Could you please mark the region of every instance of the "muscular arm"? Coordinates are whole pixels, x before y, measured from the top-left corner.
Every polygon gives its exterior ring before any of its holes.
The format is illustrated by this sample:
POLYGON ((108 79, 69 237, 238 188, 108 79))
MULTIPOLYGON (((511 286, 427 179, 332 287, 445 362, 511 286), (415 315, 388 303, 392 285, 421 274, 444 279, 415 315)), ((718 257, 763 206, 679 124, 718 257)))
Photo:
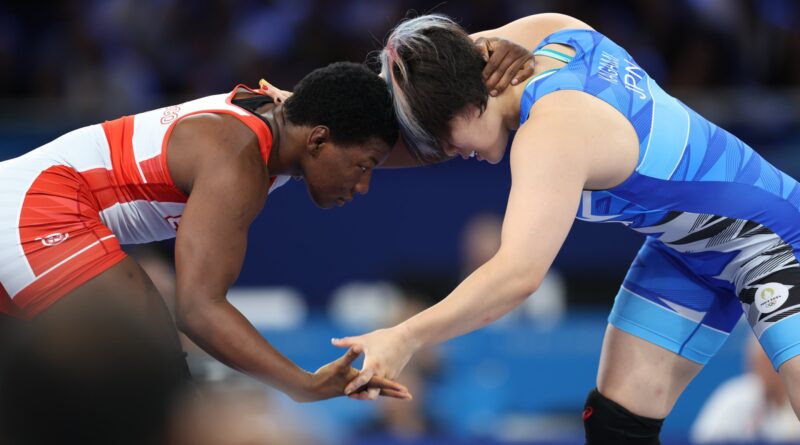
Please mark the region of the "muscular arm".
MULTIPOLYGON (((224 363, 280 389, 297 401, 321 400, 342 395, 345 384, 359 373, 350 365, 361 353, 361 348, 351 348, 340 358, 310 374, 300 368, 272 347, 242 314, 226 300, 227 291, 237 278, 244 258, 249 226, 264 205, 268 192, 268 175, 259 152, 255 135, 239 121, 229 116, 208 114, 188 118, 179 124, 170 141, 170 168, 177 185, 190 194, 179 227, 176 246, 177 287, 176 310, 178 327, 207 352, 224 363)), ((409 400, 410 394, 405 386, 376 377, 364 388, 385 396, 409 400)))
POLYGON ((513 143, 511 155, 512 185, 502 231, 501 247, 495 256, 470 275, 444 300, 395 327, 360 336, 334 341, 337 346, 362 346, 367 356, 361 375, 345 391, 352 390, 374 375, 395 377, 418 348, 444 341, 480 328, 494 321, 518 305, 537 289, 565 239, 576 215, 581 193, 589 177, 589 161, 585 154, 591 143, 584 133, 572 127, 568 112, 547 113, 543 111, 520 128, 513 143))
POLYGON ((190 196, 181 219, 176 245, 177 292, 176 315, 179 328, 207 352, 224 363, 273 385, 295 398, 303 398, 303 390, 309 382, 309 375, 278 352, 262 337, 246 318, 226 300, 226 292, 239 275, 245 253, 249 225, 260 211, 267 196, 267 177, 253 134, 237 130, 236 124, 231 125, 231 118, 220 116, 205 116, 181 124, 180 133, 175 136, 183 144, 192 144, 195 155, 190 196))
POLYGON ((512 184, 502 230, 501 246, 495 255, 466 279, 443 301, 405 322, 405 329, 419 346, 441 342, 480 328, 494 321, 518 305, 537 289, 569 232, 576 213, 582 189, 588 177, 584 159, 576 155, 577 142, 565 133, 558 132, 555 128, 562 128, 562 119, 544 117, 521 126, 514 142, 511 155, 512 184))
POLYGON ((626 119, 604 102, 579 91, 560 91, 541 98, 531 109, 531 118, 519 129, 511 149, 512 184, 502 231, 501 246, 496 255, 467 278, 442 302, 408 320, 403 327, 416 344, 422 346, 443 341, 485 326, 511 310, 537 288, 561 247, 575 218, 583 189, 606 189, 614 187, 630 176, 638 160, 638 139, 626 119))

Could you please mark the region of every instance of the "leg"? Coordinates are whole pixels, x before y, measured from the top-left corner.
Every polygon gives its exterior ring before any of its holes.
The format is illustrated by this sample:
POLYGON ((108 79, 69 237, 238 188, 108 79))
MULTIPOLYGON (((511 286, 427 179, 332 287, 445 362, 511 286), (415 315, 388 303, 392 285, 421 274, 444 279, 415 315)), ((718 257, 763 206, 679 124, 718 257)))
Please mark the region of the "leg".
POLYGON ((662 419, 668 415, 681 393, 702 368, 701 365, 609 325, 606 332, 603 344, 597 380, 597 387, 600 393, 638 415, 651 418, 662 419))
POLYGON ((597 380, 597 390, 590 393, 584 413, 587 444, 651 445, 658 444, 661 425, 679 396, 705 363, 722 344, 742 313, 737 299, 730 296, 723 298, 699 279, 672 253, 652 239, 645 242, 630 270, 615 300, 604 340, 597 380))
POLYGON ((795 356, 782 364, 779 369, 779 373, 783 381, 785 387, 788 393, 791 404, 798 419, 800 419, 800 356, 795 356))
POLYGON ((3 391, 0 401, 0 430, 4 436, 1 443, 105 443, 123 440, 127 443, 162 443, 174 401, 186 387, 185 360, 179 354, 176 332, 165 306, 147 278, 132 259, 126 258, 65 295, 21 327, 14 345, 0 357, 0 381, 3 391))
POLYGON ((164 346, 173 351, 176 359, 175 365, 185 379, 189 379, 189 373, 173 319, 164 301, 143 269, 131 258, 127 257, 120 262, 61 298, 33 320, 44 320, 94 310, 100 307, 111 305, 143 321, 148 329, 150 329, 163 340, 164 346))
POLYGON ((670 411, 678 397, 703 366, 609 325, 605 335, 597 381, 597 389, 593 390, 587 399, 583 416, 587 445, 611 444, 620 445, 658 445, 660 432, 663 420, 670 411))
POLYGON ((800 315, 796 314, 800 311, 800 269, 796 263, 768 275, 752 283, 742 291, 741 297, 747 319, 766 354, 783 382, 795 413, 800 419, 800 315))

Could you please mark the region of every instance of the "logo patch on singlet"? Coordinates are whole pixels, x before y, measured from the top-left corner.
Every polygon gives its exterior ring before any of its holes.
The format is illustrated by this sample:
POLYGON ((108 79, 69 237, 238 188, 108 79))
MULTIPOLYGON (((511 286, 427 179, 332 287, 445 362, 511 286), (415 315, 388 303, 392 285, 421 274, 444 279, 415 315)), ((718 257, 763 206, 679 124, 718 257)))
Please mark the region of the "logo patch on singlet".
POLYGON ((174 121, 178 117, 180 109, 181 109, 180 105, 176 105, 170 106, 164 108, 163 116, 160 120, 161 124, 167 125, 174 121))
POLYGON ((171 216, 165 217, 165 220, 171 225, 173 229, 177 231, 178 230, 182 214, 177 216, 171 216))
POLYGON ((66 241, 69 237, 69 233, 60 233, 56 232, 45 236, 40 238, 36 238, 36 240, 41 242, 45 247, 50 247, 58 245, 66 241))
POLYGON ((787 300, 789 296, 789 290, 794 286, 789 286, 779 283, 767 283, 758 286, 756 292, 754 301, 759 312, 764 313, 770 313, 781 307, 787 300))

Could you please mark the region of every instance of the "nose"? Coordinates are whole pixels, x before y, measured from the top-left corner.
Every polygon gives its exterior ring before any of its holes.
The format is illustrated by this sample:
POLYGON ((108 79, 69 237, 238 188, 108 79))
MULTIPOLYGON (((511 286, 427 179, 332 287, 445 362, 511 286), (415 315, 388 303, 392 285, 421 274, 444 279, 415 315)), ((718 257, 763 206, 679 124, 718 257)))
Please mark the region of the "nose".
POLYGON ((444 151, 447 156, 451 158, 456 156, 458 153, 457 149, 454 145, 450 144, 445 144, 444 151))
POLYGON ((368 193, 369 189, 369 183, 367 182, 360 182, 354 187, 354 191, 359 194, 364 195, 368 193))
POLYGON ((371 176, 371 172, 369 172, 354 186, 354 191, 359 194, 364 195, 369 192, 369 187, 371 176))

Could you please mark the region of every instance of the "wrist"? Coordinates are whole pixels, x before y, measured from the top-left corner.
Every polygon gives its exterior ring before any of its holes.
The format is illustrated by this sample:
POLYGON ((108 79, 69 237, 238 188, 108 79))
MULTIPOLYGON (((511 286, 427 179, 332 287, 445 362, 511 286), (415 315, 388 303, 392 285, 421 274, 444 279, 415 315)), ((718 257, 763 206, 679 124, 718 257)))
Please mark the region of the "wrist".
POLYGON ((299 368, 299 374, 294 379, 293 383, 289 386, 285 392, 296 402, 305 402, 314 400, 314 395, 316 392, 316 382, 313 374, 299 368))
POLYGON ((405 345, 411 350, 412 354, 424 346, 425 346, 426 342, 419 332, 416 331, 410 322, 410 320, 406 320, 406 321, 396 326, 395 329, 405 345))

